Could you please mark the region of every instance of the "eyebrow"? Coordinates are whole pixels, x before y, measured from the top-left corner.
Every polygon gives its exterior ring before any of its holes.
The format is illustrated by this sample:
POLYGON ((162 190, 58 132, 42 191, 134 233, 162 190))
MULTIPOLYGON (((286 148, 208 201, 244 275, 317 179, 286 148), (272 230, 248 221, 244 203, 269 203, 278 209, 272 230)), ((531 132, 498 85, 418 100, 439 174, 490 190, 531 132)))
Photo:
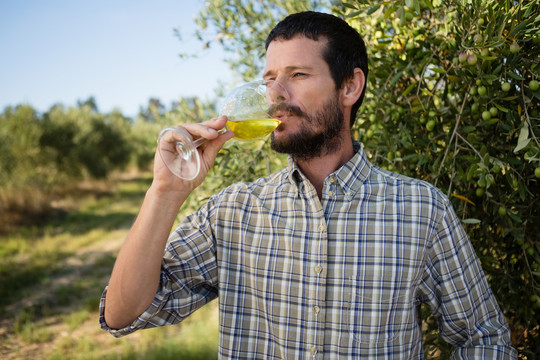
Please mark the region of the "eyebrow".
MULTIPOLYGON (((313 71, 313 67, 307 66, 288 66, 283 70, 288 73, 292 72, 296 70, 304 70, 313 71)), ((263 78, 265 78, 274 74, 276 72, 272 70, 268 70, 263 74, 263 78)))

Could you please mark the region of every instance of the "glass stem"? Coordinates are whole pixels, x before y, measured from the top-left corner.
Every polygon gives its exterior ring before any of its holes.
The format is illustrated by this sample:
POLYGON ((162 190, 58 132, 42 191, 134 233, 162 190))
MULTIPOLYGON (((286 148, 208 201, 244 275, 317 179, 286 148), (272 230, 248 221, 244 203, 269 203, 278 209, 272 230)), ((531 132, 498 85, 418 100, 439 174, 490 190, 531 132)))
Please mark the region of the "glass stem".
MULTIPOLYGON (((207 139, 202 137, 193 141, 192 144, 194 148, 198 148, 200 146, 204 144, 209 140, 207 139)), ((219 135, 225 134, 224 133, 228 130, 225 128, 221 128, 223 129, 217 130, 217 131, 219 135)))

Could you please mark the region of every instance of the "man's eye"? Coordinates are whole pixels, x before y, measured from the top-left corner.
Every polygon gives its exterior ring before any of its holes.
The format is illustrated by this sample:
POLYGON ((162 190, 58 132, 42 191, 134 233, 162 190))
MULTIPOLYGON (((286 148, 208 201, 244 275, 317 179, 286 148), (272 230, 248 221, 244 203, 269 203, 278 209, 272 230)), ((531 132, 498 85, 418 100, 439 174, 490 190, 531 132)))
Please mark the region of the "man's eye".
POLYGON ((293 76, 293 77, 297 78, 295 77, 303 77, 308 75, 304 73, 294 73, 293 76))

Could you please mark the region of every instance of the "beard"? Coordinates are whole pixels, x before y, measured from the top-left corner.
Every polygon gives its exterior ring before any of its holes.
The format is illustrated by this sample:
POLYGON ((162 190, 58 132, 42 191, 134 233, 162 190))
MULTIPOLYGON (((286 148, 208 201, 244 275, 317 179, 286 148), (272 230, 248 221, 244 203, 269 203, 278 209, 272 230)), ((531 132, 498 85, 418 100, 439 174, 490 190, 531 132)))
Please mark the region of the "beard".
POLYGON ((271 135, 271 148, 275 151, 279 153, 289 154, 295 160, 308 160, 330 154, 340 149, 342 144, 342 136, 339 136, 344 125, 344 117, 338 102, 338 94, 323 105, 321 109, 311 114, 305 113, 298 107, 287 104, 279 104, 270 109, 270 114, 274 111, 285 111, 291 114, 304 119, 300 130, 282 139, 277 140, 273 132, 271 135), (316 132, 312 129, 323 126, 322 130, 316 132))

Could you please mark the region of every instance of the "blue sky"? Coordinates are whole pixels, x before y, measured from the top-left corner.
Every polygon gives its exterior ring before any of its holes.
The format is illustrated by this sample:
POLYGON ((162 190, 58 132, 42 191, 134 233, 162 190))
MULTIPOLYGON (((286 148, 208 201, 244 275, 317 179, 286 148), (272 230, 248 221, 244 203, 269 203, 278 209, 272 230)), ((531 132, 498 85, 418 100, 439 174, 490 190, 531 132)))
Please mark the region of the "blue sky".
POLYGON ((66 0, 0 0, 0 111, 9 105, 29 104, 41 112, 46 111, 57 102, 71 107, 79 100, 84 100, 93 95, 101 112, 108 112, 116 108, 129 117, 136 115, 140 107, 146 105, 151 97, 159 98, 168 108, 175 99, 187 96, 198 96, 211 99, 219 83, 231 81, 232 76, 227 64, 223 63, 221 50, 216 47, 208 51, 201 51, 202 44, 192 36, 197 26, 193 20, 204 5, 204 1, 194 0, 94 0, 88 1, 66 0), (178 56, 181 52, 200 55, 195 59, 182 59, 178 56), (179 29, 182 35, 181 41, 174 34, 174 29, 179 29))

